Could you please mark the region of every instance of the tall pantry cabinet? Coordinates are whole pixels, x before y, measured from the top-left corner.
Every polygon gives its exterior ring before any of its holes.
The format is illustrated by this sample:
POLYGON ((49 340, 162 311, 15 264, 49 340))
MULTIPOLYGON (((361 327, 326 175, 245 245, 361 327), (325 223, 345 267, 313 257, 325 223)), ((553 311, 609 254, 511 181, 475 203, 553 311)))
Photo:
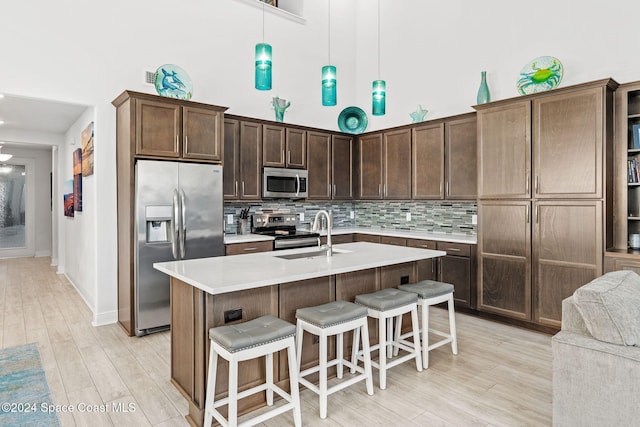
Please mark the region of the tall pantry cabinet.
POLYGON ((618 83, 608 79, 477 106, 478 156, 478 309, 554 328, 561 327, 561 302, 579 287, 602 274, 605 248, 611 246, 606 236, 611 236, 612 222, 611 214, 612 192, 613 93, 618 83))

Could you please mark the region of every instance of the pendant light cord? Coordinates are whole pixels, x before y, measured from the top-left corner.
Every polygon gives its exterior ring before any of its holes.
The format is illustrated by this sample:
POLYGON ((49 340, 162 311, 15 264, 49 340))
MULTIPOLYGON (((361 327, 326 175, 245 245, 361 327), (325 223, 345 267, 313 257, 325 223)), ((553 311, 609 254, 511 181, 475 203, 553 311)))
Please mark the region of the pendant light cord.
POLYGON ((330 3, 331 5, 331 0, 328 0, 328 65, 331 65, 330 53, 331 51, 331 8, 330 3))
POLYGON ((380 80, 380 0, 378 0, 378 80, 380 80))
POLYGON ((263 0, 262 2, 262 42, 264 45, 265 36, 264 38, 265 28, 265 4, 263 0))

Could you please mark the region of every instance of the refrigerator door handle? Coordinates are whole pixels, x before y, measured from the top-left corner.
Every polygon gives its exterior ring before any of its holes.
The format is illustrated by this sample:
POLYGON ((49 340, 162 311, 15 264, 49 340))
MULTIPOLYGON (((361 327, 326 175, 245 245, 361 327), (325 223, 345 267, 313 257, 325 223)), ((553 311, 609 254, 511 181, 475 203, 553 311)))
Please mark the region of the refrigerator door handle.
POLYGON ((180 190, 181 217, 181 221, 180 252, 180 258, 184 260, 186 250, 185 246, 186 240, 186 208, 185 195, 184 190, 180 190))
POLYGON ((178 243, 179 233, 178 210, 179 211, 178 193, 176 189, 174 189, 173 194, 173 216, 172 220, 173 224, 173 237, 171 241, 172 250, 172 254, 174 259, 178 259, 178 251, 177 247, 178 243))

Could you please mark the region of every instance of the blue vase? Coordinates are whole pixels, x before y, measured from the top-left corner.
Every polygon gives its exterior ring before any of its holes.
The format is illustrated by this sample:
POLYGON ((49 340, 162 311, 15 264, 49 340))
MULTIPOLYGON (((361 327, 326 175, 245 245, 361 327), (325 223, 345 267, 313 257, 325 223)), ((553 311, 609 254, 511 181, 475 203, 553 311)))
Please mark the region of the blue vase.
POLYGON ((477 104, 482 104, 490 102, 490 94, 488 86, 486 80, 486 71, 482 71, 481 74, 481 81, 480 86, 478 90, 477 97, 477 104))

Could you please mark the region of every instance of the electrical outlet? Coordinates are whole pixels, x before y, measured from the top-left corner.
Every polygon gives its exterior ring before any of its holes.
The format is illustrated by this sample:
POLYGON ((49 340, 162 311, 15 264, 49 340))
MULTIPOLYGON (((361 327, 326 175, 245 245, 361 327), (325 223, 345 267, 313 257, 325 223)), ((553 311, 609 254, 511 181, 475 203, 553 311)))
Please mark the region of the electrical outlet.
POLYGON ((408 284, 409 282, 409 276, 401 276, 401 280, 400 283, 401 285, 408 284))
POLYGON ((227 224, 229 225, 233 224, 233 216, 232 214, 228 214, 227 217, 227 224))
POLYGON ((224 312, 224 323, 228 323, 234 321, 241 320, 242 318, 242 308, 236 308, 234 309, 228 310, 224 312))
POLYGON ((472 224, 476 225, 477 223, 477 216, 478 215, 474 214, 471 219, 472 219, 472 224))
POLYGON ((406 214, 406 221, 411 221, 411 214, 412 213, 408 212, 406 214))
POLYGON ((350 211, 350 219, 354 219, 355 217, 355 213, 352 209, 352 211, 350 211))
POLYGON ((304 221, 305 217, 304 212, 300 213, 299 214, 299 221, 304 221))

